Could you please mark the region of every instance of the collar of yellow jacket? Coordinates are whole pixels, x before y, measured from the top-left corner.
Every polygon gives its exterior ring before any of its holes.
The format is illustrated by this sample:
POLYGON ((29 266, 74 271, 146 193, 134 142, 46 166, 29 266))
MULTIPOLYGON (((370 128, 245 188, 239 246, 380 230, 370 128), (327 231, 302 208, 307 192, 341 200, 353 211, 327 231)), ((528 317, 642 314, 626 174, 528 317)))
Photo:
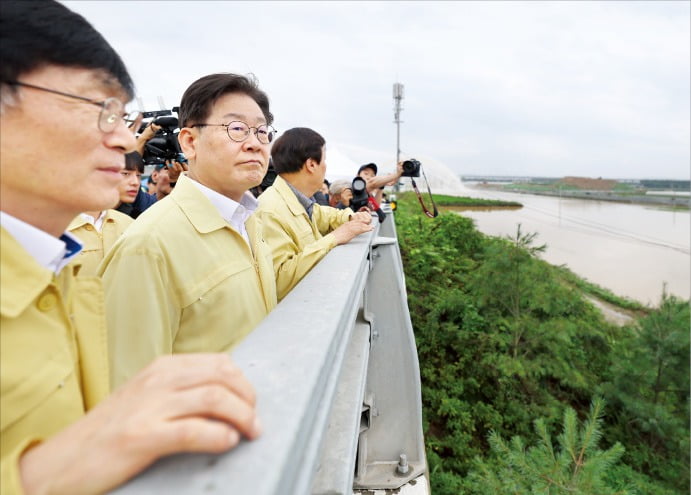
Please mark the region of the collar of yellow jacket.
MULTIPOLYGON (((107 209, 102 223, 111 223, 117 221, 119 221, 127 223, 131 223, 131 217, 116 210, 112 209, 107 209)), ((69 231, 71 231, 90 223, 80 214, 71 221, 67 229, 69 231)))
POLYGON ((230 228, 229 224, 225 221, 217 209, 198 187, 194 184, 192 180, 183 174, 179 178, 174 189, 171 193, 165 200, 168 198, 176 203, 195 229, 202 234, 208 233, 225 228, 230 228))
MULTIPOLYGON (((53 273, 39 264, 4 228, 0 228, 0 286, 0 313, 4 316, 15 318, 24 311, 40 294, 51 282, 53 278, 53 273)), ((63 269, 70 269, 69 265, 63 269)))
POLYGON ((293 191, 288 185, 287 181, 280 176, 277 176, 272 186, 276 188, 276 192, 281 196, 286 203, 289 209, 294 216, 308 216, 304 206, 300 202, 293 191))

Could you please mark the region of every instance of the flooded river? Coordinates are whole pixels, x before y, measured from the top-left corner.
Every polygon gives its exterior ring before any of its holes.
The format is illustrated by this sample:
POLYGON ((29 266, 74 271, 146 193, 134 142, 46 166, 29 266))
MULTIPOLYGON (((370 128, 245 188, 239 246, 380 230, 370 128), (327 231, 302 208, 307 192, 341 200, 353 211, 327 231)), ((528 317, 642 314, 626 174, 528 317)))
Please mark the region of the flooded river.
POLYGON ((519 222, 523 232, 538 232, 537 244, 547 244, 547 250, 541 257, 552 264, 564 264, 583 278, 609 289, 616 294, 635 299, 645 304, 657 305, 665 283, 668 292, 689 300, 691 289, 691 217, 689 211, 673 211, 655 207, 589 200, 570 199, 493 191, 475 188, 466 183, 462 194, 466 196, 517 201, 524 205, 522 209, 464 210, 459 213, 475 220, 478 229, 486 234, 498 236, 515 235, 519 222))

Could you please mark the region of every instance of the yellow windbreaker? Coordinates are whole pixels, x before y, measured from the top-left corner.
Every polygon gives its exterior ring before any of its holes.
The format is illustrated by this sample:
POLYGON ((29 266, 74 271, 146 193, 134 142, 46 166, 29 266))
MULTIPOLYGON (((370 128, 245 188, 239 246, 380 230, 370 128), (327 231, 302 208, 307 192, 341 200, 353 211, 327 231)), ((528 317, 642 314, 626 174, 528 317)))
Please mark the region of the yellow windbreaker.
POLYGON ((108 366, 106 330, 103 312, 103 295, 100 281, 94 277, 76 277, 74 273, 79 267, 68 265, 57 276, 37 263, 5 229, 0 229, 0 452, 1 457, 0 490, 2 494, 22 494, 18 468, 18 458, 29 445, 46 439, 65 428, 108 395, 108 366))
POLYGON ((270 250, 263 240, 256 215, 252 215, 245 224, 253 248, 223 218, 207 197, 186 176, 181 176, 173 192, 143 213, 116 242, 97 271, 103 280, 106 301, 111 371, 111 383, 114 387, 124 382, 160 354, 230 351, 276 306, 276 292, 270 250))
POLYGON ((83 244, 83 249, 71 264, 82 264, 81 268, 78 272, 80 276, 95 276, 98 267, 105 255, 114 244, 117 239, 134 220, 130 217, 116 210, 111 209, 106 211, 106 215, 100 232, 80 215, 73 220, 68 227, 68 231, 75 235, 83 244))
POLYGON ((264 238, 271 248, 279 302, 285 297, 290 291, 327 253, 337 245, 335 237, 330 232, 349 220, 353 212, 348 208, 340 210, 331 207, 314 204, 311 221, 306 211, 284 179, 279 176, 270 188, 263 192, 258 199, 260 205, 256 213, 261 220, 264 238))

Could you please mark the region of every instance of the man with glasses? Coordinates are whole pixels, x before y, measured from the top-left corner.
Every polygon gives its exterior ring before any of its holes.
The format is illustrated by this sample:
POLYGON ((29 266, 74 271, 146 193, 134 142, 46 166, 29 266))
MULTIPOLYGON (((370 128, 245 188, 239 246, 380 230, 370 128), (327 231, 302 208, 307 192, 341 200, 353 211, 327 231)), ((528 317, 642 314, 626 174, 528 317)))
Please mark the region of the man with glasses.
POLYGON ((125 120, 125 104, 133 95, 133 84, 121 59, 99 33, 81 17, 53 0, 29 1, 3 0, 0 21, 0 222, 0 395, 0 494, 66 493, 103 493, 126 481, 162 456, 179 452, 222 452, 238 444, 241 433, 253 439, 259 434, 252 387, 224 354, 185 355, 159 359, 109 397, 108 353, 101 284, 96 277, 75 277, 78 267, 70 263, 81 249, 79 241, 64 230, 81 211, 98 211, 115 206, 126 152, 134 148, 135 140, 125 120))
POLYGON ((185 91, 179 109, 180 130, 178 141, 188 161, 189 172, 180 176, 172 193, 148 208, 116 243, 100 267, 106 294, 106 310, 111 331, 109 344, 119 358, 111 363, 111 378, 114 385, 122 383, 157 355, 209 351, 229 351, 261 321, 277 303, 271 255, 254 212, 258 202, 248 190, 262 183, 269 161, 269 147, 274 135, 268 97, 249 77, 221 72, 200 78, 185 91))

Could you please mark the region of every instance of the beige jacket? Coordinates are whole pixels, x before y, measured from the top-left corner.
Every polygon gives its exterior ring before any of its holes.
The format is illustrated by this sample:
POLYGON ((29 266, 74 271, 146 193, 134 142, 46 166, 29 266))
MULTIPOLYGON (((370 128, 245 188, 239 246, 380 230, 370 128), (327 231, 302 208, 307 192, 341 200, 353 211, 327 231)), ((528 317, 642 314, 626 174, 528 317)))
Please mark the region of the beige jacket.
POLYGON ((269 188, 258 197, 260 206, 255 214, 259 216, 263 229, 264 238, 271 248, 279 301, 284 298, 293 287, 332 249, 337 245, 335 237, 330 232, 349 220, 353 212, 348 208, 340 210, 331 207, 314 204, 311 221, 306 211, 284 179, 279 176, 269 188))
POLYGON ((173 353, 215 352, 230 351, 276 306, 276 292, 269 248, 262 238, 260 226, 254 214, 245 223, 252 246, 224 220, 208 198, 186 176, 181 176, 171 194, 145 211, 118 240, 106 257, 99 269, 104 285, 108 326, 112 386, 121 384, 158 356, 173 353))

